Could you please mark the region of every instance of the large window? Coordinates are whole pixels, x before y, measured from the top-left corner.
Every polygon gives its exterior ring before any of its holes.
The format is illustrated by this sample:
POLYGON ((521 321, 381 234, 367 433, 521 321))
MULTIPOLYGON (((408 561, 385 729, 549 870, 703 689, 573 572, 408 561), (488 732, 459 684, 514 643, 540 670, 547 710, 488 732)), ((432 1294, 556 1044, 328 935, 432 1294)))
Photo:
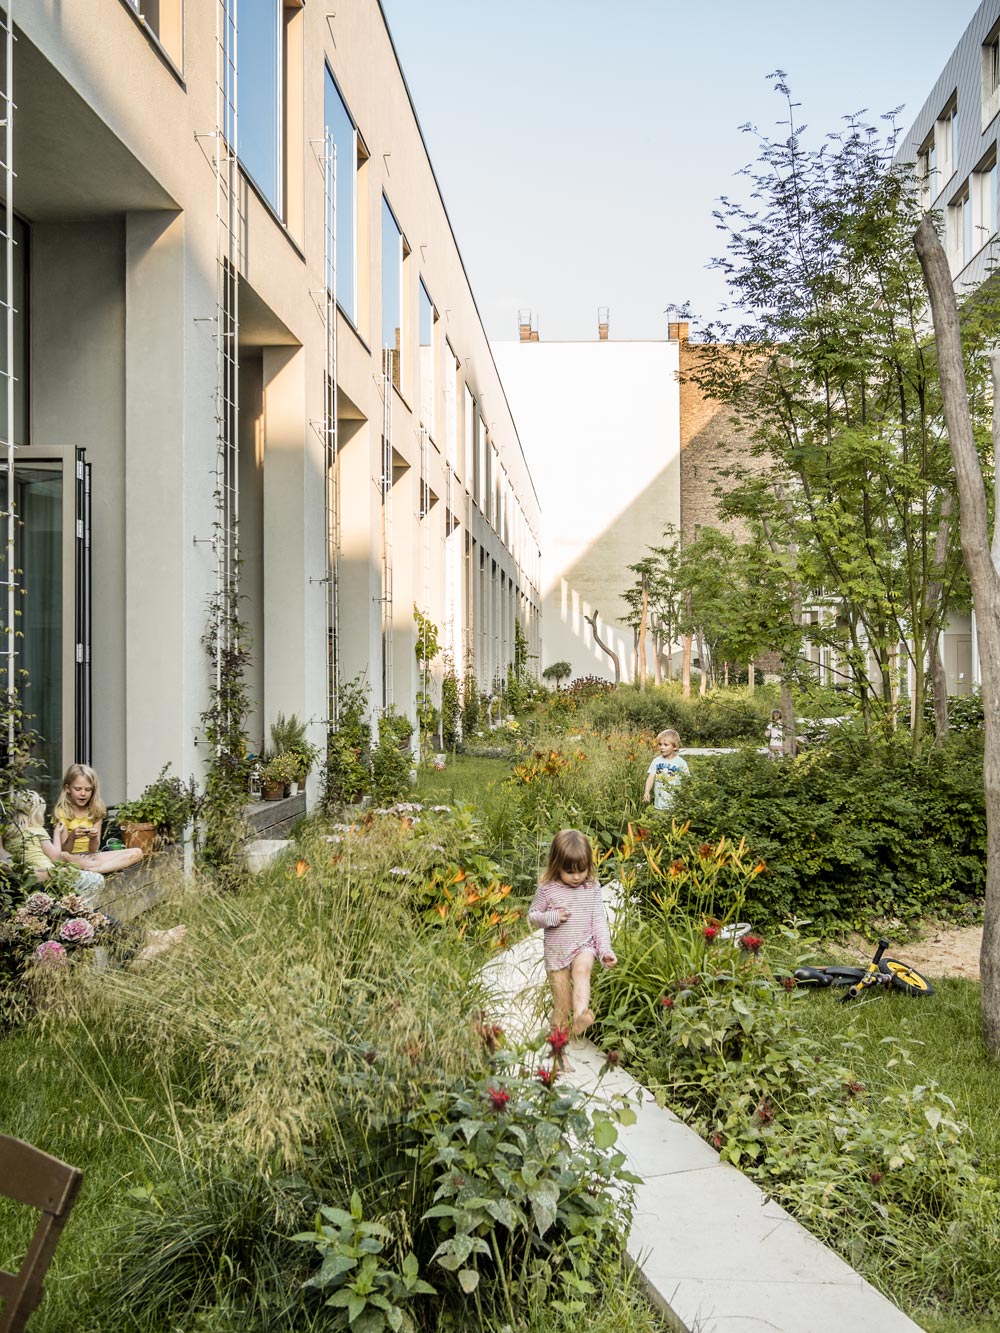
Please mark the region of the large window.
POLYGON ((144 21, 148 29, 154 33, 162 48, 179 68, 182 62, 182 0, 127 0, 144 21))
POLYGON ((391 209, 383 195, 382 220, 382 329, 383 367, 397 390, 401 390, 401 379, 403 350, 402 343, 402 284, 403 238, 391 209))
POLYGON ((940 186, 938 171, 936 139, 933 132, 923 144, 918 154, 917 163, 917 173, 922 205, 928 209, 938 194, 940 186))
POLYGON ((938 163, 941 174, 940 178, 941 186, 945 185, 956 169, 958 161, 958 115, 957 98, 953 97, 941 114, 937 124, 935 137, 938 149, 938 163))
MULTIPOLYGON (((356 239, 357 216, 356 193, 358 152, 356 128, 345 106, 331 73, 327 67, 325 86, 325 128, 336 149, 335 225, 336 229, 336 300, 351 322, 357 324, 357 290, 356 239)), ((332 289, 334 274, 328 270, 327 283, 332 289)))
POLYGON ((973 176, 973 201, 975 229, 973 241, 974 250, 981 249, 997 231, 998 189, 998 180, 996 151, 995 146, 989 157, 980 164, 973 176))
POLYGON ((982 125, 984 131, 1000 110, 1000 25, 998 24, 982 47, 981 64, 982 125))
POLYGON ((433 303, 422 280, 419 284, 419 323, 420 421, 433 438, 435 432, 435 372, 434 326, 436 318, 433 303))
POLYGON ((276 212, 282 214, 283 66, 283 0, 254 0, 239 5, 237 31, 238 152, 241 164, 276 212))
POLYGON ((973 250, 973 210, 968 183, 967 183, 948 209, 947 228, 947 246, 952 272, 959 272, 972 258, 973 250))

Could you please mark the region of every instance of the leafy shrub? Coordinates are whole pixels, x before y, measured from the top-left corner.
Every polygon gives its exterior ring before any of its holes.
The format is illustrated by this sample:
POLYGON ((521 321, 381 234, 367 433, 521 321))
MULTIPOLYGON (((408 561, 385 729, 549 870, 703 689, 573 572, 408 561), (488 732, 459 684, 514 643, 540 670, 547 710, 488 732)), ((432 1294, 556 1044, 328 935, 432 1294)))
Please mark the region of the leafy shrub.
POLYGON ((481 1280, 497 1288, 512 1327, 518 1324, 516 1313, 533 1296, 565 1316, 584 1313, 596 1293, 591 1274, 604 1248, 622 1243, 622 1198, 628 1204, 635 1177, 625 1169, 625 1154, 614 1149, 618 1123, 634 1123, 636 1113, 624 1104, 617 1112, 587 1108, 585 1096, 575 1089, 560 1089, 550 1068, 534 1076, 498 1067, 476 1079, 463 1079, 449 1089, 436 1088, 425 1095, 409 1120, 417 1163, 433 1182, 435 1204, 423 1214, 434 1241, 433 1262, 446 1273, 453 1273, 461 1292, 476 1292, 481 1280))
POLYGON ((197 812, 198 804, 193 777, 186 784, 178 775, 168 776, 169 763, 160 770, 156 779, 147 786, 137 799, 121 803, 116 809, 115 817, 118 822, 150 822, 165 837, 177 840, 197 812))
MULTIPOLYGON (((867 1088, 854 1073, 855 1033, 828 1034, 822 1042, 804 1033, 797 1022, 798 1005, 824 1001, 795 989, 790 972, 768 966, 762 940, 751 950, 695 942, 680 967, 693 965, 692 974, 671 980, 650 1004, 650 934, 649 922, 633 913, 615 935, 617 1004, 601 1024, 604 1043, 627 1050, 638 1075, 704 1138, 853 1265, 876 1278, 891 1275, 893 1295, 945 1295, 962 1309, 978 1308, 1000 1228, 1000 1189, 995 1179, 979 1172, 969 1129, 958 1119, 953 1104, 934 1085, 908 1086, 909 1055, 904 1041, 889 1042, 877 1086, 867 1088)), ((792 959, 807 946, 793 931, 781 930, 781 949, 792 959)), ((890 996, 880 1003, 913 1004, 904 996, 890 996)))
POLYGON ((449 668, 446 672, 442 681, 441 724, 442 743, 446 750, 454 751, 458 747, 461 715, 458 679, 453 669, 449 668))
POLYGON ((462 687, 462 710, 461 714, 463 738, 468 742, 475 734, 479 726, 481 713, 481 702, 478 684, 474 671, 468 670, 465 675, 462 687))
POLYGON ((763 692, 750 693, 739 690, 715 691, 703 697, 699 695, 684 700, 680 685, 669 684, 644 690, 631 686, 624 686, 590 703, 586 711, 587 720, 597 731, 610 732, 628 729, 655 733, 668 728, 678 730, 684 745, 723 745, 750 741, 761 745, 773 700, 763 692))
POLYGON ((401 749, 397 731, 391 726, 380 726, 379 740, 372 754, 371 792, 374 800, 379 803, 389 803, 399 799, 408 790, 411 765, 411 756, 408 750, 401 749))
POLYGON ((746 902, 749 918, 761 926, 791 916, 815 921, 820 931, 860 927, 876 918, 912 919, 931 912, 943 913, 969 907, 984 892, 985 826, 981 747, 975 734, 958 738, 921 761, 913 760, 904 742, 879 743, 848 735, 793 762, 777 763, 749 751, 704 760, 678 788, 671 812, 708 840, 721 836, 745 837, 754 854, 765 861, 768 871, 756 880, 746 902))
POLYGON ((337 729, 329 735, 323 773, 323 804, 327 811, 337 806, 357 802, 370 788, 370 774, 371 727, 367 720, 368 704, 368 689, 358 677, 340 687, 337 729))

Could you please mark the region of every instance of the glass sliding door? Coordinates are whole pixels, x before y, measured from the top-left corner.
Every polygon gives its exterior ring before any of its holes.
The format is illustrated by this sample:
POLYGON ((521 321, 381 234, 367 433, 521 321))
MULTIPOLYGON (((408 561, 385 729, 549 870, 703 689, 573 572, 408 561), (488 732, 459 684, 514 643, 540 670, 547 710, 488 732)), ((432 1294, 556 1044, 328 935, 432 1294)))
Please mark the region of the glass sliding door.
POLYGON ((15 492, 19 520, 15 556, 20 573, 18 663, 28 727, 35 733, 30 779, 50 804, 57 798, 63 770, 69 762, 90 760, 89 470, 78 450, 58 448, 38 457, 19 456, 15 472, 15 492))

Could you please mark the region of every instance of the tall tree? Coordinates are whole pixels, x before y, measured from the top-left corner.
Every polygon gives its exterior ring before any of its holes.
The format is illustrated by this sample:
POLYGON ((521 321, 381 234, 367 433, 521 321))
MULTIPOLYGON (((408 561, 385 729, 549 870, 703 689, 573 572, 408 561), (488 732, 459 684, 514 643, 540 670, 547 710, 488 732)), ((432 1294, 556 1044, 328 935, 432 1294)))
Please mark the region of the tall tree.
MULTIPOLYGON (((910 239, 921 215, 910 168, 893 162, 898 132, 883 135, 856 116, 817 149, 806 148, 791 92, 781 74, 773 76, 786 108, 778 138, 758 137, 758 160, 746 170, 752 187, 750 205, 723 198, 716 218, 727 239, 727 255, 718 259, 743 322, 717 331, 690 373, 704 393, 730 406, 752 442, 759 470, 729 506, 782 544, 803 598, 835 607, 826 631, 842 655, 869 726, 893 726, 898 644, 904 644, 914 685, 913 744, 920 748, 930 669, 961 571, 952 514, 954 478, 943 423, 937 368, 926 339, 927 297, 910 239)), ((970 381, 975 411, 985 404, 985 377, 981 366, 970 381)))
MULTIPOLYGON (((983 938, 981 949, 981 1006, 985 1047, 993 1059, 1000 1059, 1000 531, 997 526, 996 492, 994 496, 994 522, 992 542, 990 537, 989 508, 970 407, 965 360, 957 306, 948 262, 932 221, 924 217, 915 233, 915 247, 925 276, 931 304, 947 430, 956 473, 959 498, 962 552, 971 583, 977 619, 983 694, 985 739, 984 778, 987 830, 987 864, 983 938)), ((994 460, 1000 445, 1000 353, 992 358, 994 380, 992 446, 994 460)), ((999 476, 994 469, 994 488, 999 476)))

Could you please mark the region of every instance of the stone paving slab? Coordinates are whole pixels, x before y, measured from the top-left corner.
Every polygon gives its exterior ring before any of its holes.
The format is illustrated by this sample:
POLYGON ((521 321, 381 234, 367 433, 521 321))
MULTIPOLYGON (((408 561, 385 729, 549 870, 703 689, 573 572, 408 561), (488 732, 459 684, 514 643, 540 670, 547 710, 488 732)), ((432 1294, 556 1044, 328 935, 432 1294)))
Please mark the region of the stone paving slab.
MULTIPOLYGON (((667 1108, 659 1108, 650 1094, 619 1068, 600 1074, 604 1059, 593 1043, 577 1039, 568 1048, 574 1071, 566 1080, 599 1096, 630 1095, 637 1109, 636 1124, 620 1128, 619 1141, 633 1171, 642 1179, 627 1243, 628 1254, 643 1276, 649 1295, 683 1333, 841 1333, 845 1327, 877 1327, 881 1333, 920 1333, 919 1327, 728 1162, 667 1108)), ((546 1001, 540 930, 490 962, 482 976, 495 999, 495 1014, 516 1045, 542 1030, 546 1001)))

